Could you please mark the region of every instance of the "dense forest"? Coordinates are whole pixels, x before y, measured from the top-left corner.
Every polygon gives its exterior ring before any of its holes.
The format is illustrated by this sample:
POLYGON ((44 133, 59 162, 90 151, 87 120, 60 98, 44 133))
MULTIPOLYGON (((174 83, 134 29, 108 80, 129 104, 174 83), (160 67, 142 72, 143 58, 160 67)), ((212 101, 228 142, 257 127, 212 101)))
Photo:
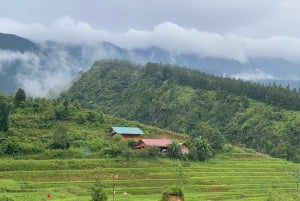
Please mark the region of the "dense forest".
POLYGON ((64 94, 70 97, 72 102, 78 101, 85 108, 97 109, 109 114, 113 114, 126 119, 134 120, 168 129, 179 133, 183 133, 193 137, 205 136, 209 141, 211 147, 217 147, 225 141, 237 146, 253 148, 259 152, 269 154, 274 157, 278 157, 299 162, 300 158, 300 112, 300 94, 297 90, 293 90, 288 87, 284 88, 275 84, 266 86, 255 83, 209 75, 198 71, 177 66, 149 63, 142 65, 121 60, 101 60, 94 63, 90 70, 81 74, 74 82, 69 91, 64 94))

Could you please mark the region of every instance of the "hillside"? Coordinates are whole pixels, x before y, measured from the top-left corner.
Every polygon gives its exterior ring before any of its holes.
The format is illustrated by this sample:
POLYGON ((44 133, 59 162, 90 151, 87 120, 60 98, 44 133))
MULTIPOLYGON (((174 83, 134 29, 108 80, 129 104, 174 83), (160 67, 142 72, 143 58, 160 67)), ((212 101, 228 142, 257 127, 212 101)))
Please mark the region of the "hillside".
POLYGON ((258 84, 208 75, 204 73, 175 66, 150 63, 142 65, 120 60, 103 60, 95 63, 90 70, 82 74, 75 82, 67 93, 73 101, 79 101, 83 107, 92 108, 99 108, 105 113, 113 114, 120 117, 138 121, 192 136, 205 136, 211 140, 224 137, 229 143, 240 146, 245 146, 270 155, 294 161, 300 161, 300 151, 298 147, 300 126, 299 121, 300 95, 297 91, 293 91, 276 85, 263 86, 258 84), (211 135, 212 130, 215 135, 211 135))
POLYGON ((19 159, 25 159, 29 158, 40 159, 65 158, 93 158, 98 157, 103 158, 130 157, 132 149, 127 146, 126 141, 121 141, 117 138, 112 142, 109 138, 108 132, 111 126, 127 126, 140 127, 144 132, 144 138, 152 138, 162 134, 175 140, 180 139, 185 142, 186 136, 155 127, 145 125, 135 121, 130 121, 116 117, 117 116, 103 114, 102 110, 93 110, 83 109, 78 102, 70 103, 68 99, 58 100, 35 99, 29 98, 17 104, 12 97, 4 97, 0 95, 0 155, 4 157, 13 157, 19 159))

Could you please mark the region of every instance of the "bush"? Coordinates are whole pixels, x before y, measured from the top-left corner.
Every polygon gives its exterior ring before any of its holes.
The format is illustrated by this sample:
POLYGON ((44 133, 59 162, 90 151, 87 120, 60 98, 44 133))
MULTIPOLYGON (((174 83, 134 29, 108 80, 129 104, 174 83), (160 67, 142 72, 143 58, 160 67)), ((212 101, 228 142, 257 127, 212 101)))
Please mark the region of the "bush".
POLYGON ((146 146, 145 147, 138 150, 136 150, 136 153, 137 157, 148 158, 154 158, 160 154, 160 151, 158 147, 146 146))
POLYGON ((182 199, 184 195, 182 189, 177 186, 172 186, 170 187, 165 189, 163 193, 162 192, 162 196, 160 200, 161 201, 169 201, 171 196, 175 196, 182 197, 182 199))
POLYGON ((92 185, 91 192, 92 200, 90 201, 107 201, 108 199, 106 194, 103 189, 103 186, 99 180, 97 180, 95 184, 94 185, 93 187, 92 185))
POLYGON ((131 148, 134 148, 137 144, 137 142, 136 141, 132 139, 128 139, 127 142, 127 146, 131 148))
POLYGON ((71 139, 69 135, 68 130, 65 126, 61 125, 59 125, 57 129, 55 131, 53 135, 53 143, 51 147, 51 148, 58 149, 68 149, 70 145, 71 141, 71 139))

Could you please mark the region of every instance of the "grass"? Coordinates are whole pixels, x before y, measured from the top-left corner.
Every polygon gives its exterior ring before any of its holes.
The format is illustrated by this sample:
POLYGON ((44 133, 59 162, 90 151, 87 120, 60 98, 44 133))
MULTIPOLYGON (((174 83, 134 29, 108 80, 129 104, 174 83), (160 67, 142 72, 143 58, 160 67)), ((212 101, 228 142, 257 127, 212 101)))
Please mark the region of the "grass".
POLYGON ((2 159, 0 166, 0 197, 4 195, 18 201, 23 201, 27 200, 34 201, 47 200, 47 194, 51 193, 52 196, 50 200, 62 201, 75 200, 85 201, 90 200, 89 191, 96 179, 100 179, 104 185, 110 201, 112 198, 112 174, 118 174, 118 178, 115 180, 116 188, 116 200, 121 201, 158 201, 164 188, 171 185, 178 185, 182 187, 185 195, 185 200, 192 201, 217 201, 221 200, 228 201, 238 200, 249 201, 261 201, 266 200, 266 195, 270 192, 277 192, 288 195, 296 195, 296 180, 291 174, 296 168, 300 168, 300 165, 278 159, 270 158, 253 153, 237 154, 232 157, 217 157, 206 162, 184 162, 167 159, 163 159, 129 162, 117 160, 105 159, 78 159, 56 160, 24 160, 2 159))

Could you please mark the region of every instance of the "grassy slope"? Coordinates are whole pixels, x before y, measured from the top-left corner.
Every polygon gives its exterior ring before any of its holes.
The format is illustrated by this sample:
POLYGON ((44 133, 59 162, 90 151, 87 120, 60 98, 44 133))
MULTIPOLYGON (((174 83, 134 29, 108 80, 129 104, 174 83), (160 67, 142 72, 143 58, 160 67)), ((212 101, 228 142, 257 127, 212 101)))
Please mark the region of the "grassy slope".
POLYGON ((89 145, 93 143, 98 143, 102 141, 107 141, 109 128, 113 126, 136 126, 141 128, 145 132, 144 138, 149 138, 155 136, 159 133, 165 134, 174 139, 184 139, 187 137, 167 130, 147 125, 134 121, 128 121, 112 115, 105 115, 98 111, 94 110, 78 109, 70 104, 70 116, 65 120, 55 120, 54 112, 56 108, 51 101, 46 101, 46 103, 40 103, 41 107, 41 112, 35 113, 32 109, 32 101, 27 101, 25 106, 22 108, 18 108, 13 111, 10 116, 10 130, 17 139, 22 149, 21 153, 14 154, 18 159, 34 157, 40 157, 44 150, 49 149, 51 143, 53 139, 53 134, 58 126, 62 125, 67 128, 69 134, 72 139, 72 142, 70 148, 80 153, 84 150, 89 150, 89 145), (101 121, 97 119, 95 122, 86 121, 86 117, 91 111, 98 119, 101 115, 101 121), (81 118, 85 119, 82 123, 81 118))
POLYGON ((184 163, 167 159, 148 160, 142 161, 138 160, 129 162, 123 161, 115 161, 108 159, 80 159, 58 160, 16 160, 6 159, 1 161, 0 168, 0 195, 6 195, 18 201, 33 200, 45 200, 48 193, 52 195, 51 200, 59 200, 63 201, 72 200, 80 200, 85 201, 90 200, 89 191, 90 187, 97 178, 101 179, 109 196, 109 200, 111 200, 112 180, 111 173, 118 174, 116 181, 116 200, 121 201, 156 201, 160 198, 163 187, 176 184, 184 186, 185 199, 190 201, 209 200, 224 200, 228 201, 237 200, 255 200, 257 201, 264 200, 269 191, 275 191, 280 193, 295 194, 296 188, 296 183, 291 173, 298 165, 282 160, 270 158, 253 153, 236 153, 229 157, 223 155, 206 162, 198 162, 184 163), (128 195, 123 195, 125 191, 128 195))

